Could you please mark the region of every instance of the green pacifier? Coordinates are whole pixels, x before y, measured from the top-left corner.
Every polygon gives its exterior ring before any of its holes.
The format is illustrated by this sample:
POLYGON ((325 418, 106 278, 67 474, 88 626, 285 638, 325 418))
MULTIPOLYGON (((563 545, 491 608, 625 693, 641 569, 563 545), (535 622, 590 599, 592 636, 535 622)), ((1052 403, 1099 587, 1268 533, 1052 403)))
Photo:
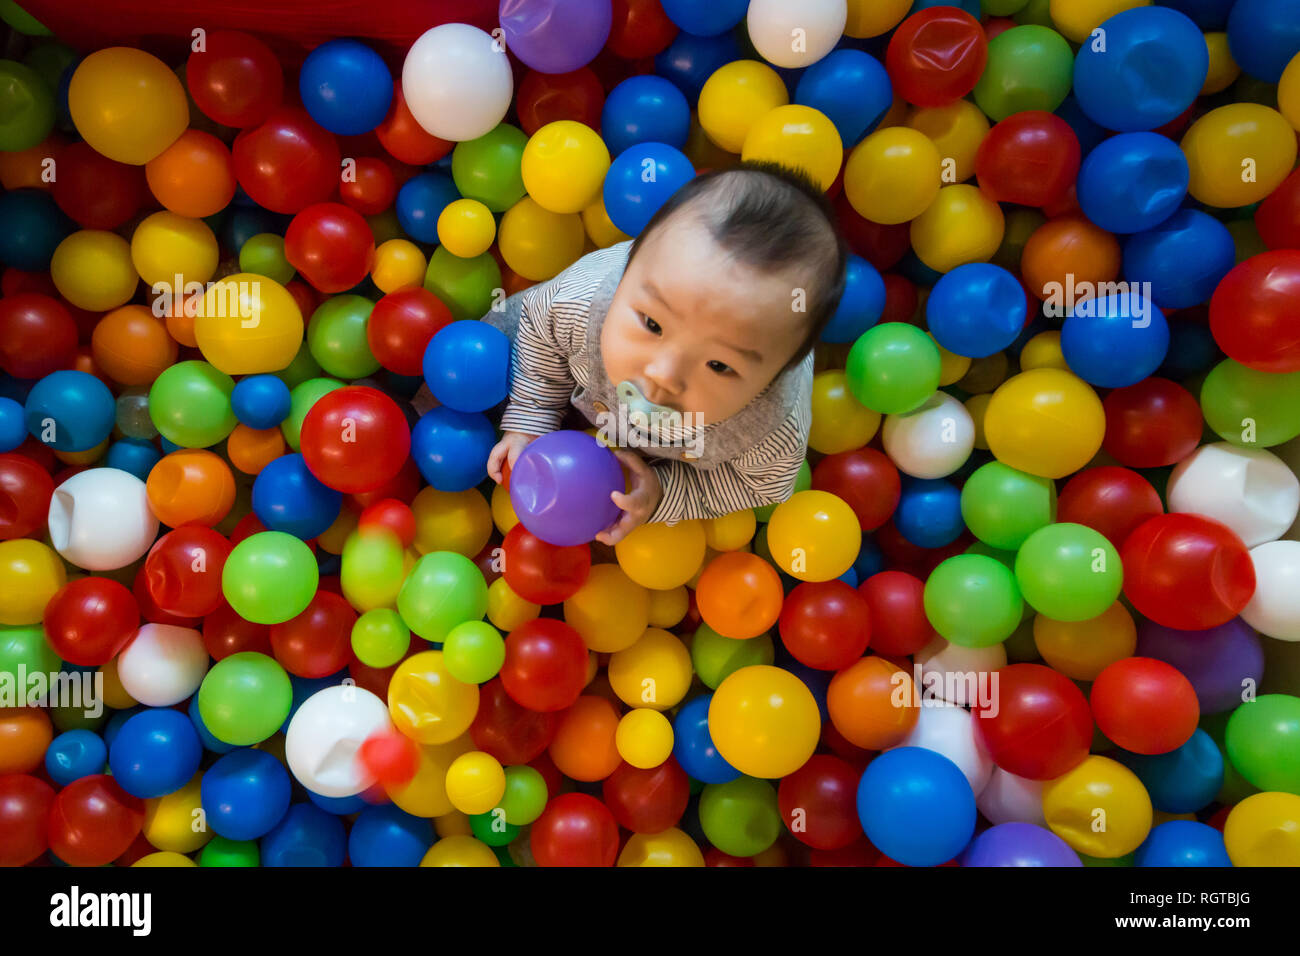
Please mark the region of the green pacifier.
POLYGON ((619 401, 628 411, 629 416, 639 413, 644 416, 647 422, 653 424, 657 422, 662 418, 676 415, 675 410, 652 402, 644 396, 636 384, 630 381, 624 381, 616 386, 616 394, 619 401))

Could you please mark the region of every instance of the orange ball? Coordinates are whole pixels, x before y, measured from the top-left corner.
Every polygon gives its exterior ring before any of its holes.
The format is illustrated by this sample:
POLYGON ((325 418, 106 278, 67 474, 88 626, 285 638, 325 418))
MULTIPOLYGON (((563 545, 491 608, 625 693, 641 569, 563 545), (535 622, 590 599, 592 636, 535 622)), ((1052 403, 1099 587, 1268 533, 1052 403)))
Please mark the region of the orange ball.
POLYGON ((0 185, 7 191, 29 188, 50 191, 56 167, 51 161, 67 142, 67 138, 58 133, 53 133, 42 142, 25 150, 14 152, 0 151, 0 185))
POLYGON ((899 744, 916 725, 919 713, 915 700, 914 681, 905 671, 879 656, 869 655, 834 676, 829 685, 827 703, 831 722, 843 737, 858 747, 871 750, 882 750, 899 744))
POLYGON ((45 753, 53 738, 53 731, 50 719, 43 708, 33 707, 10 707, 0 709, 0 774, 17 773, 30 773, 43 766, 45 753))
POLYGON ((784 595, 779 574, 770 563, 751 553, 736 551, 722 553, 707 564, 700 576, 696 591, 697 607, 704 622, 720 635, 735 639, 748 639, 767 632, 779 619, 784 595))
POLYGON ((229 466, 217 454, 201 449, 182 449, 164 456, 150 471, 146 484, 147 495, 152 510, 162 523, 172 528, 193 524, 211 527, 220 522, 231 511, 235 498, 235 481, 229 466))
POLYGON ((1068 286, 1067 275, 1072 274, 1075 289, 1084 283, 1110 282, 1118 278, 1121 262, 1121 248, 1117 237, 1080 216, 1064 216, 1046 222, 1031 234, 1024 247, 1021 258, 1022 279, 1029 291, 1040 299, 1047 299, 1051 293, 1051 283, 1059 283, 1063 288, 1068 286))
POLYGON ((146 180, 153 194, 164 207, 175 214, 191 218, 203 218, 221 211, 234 197, 236 183, 231 152, 222 141, 209 133, 189 128, 169 147, 145 165, 146 180))
POLYGON ((170 309, 165 312, 164 319, 167 331, 176 342, 188 348, 197 348, 197 338, 195 334, 196 315, 202 300, 202 294, 194 293, 187 297, 174 300, 170 309))
POLYGON ((139 305, 125 305, 104 315, 95 326, 92 336, 92 353, 98 367, 118 384, 129 386, 150 384, 177 359, 178 345, 168 332, 164 323, 155 317, 147 307, 139 305))
POLYGON ((623 762, 615 743, 619 715, 613 703, 604 697, 583 695, 564 713, 549 747, 549 755, 559 771, 574 780, 592 782, 605 779, 623 762))
POLYGON ((286 445, 282 431, 278 426, 266 429, 253 429, 241 422, 227 438, 227 454, 232 465, 244 474, 257 475, 268 464, 285 453, 286 445))

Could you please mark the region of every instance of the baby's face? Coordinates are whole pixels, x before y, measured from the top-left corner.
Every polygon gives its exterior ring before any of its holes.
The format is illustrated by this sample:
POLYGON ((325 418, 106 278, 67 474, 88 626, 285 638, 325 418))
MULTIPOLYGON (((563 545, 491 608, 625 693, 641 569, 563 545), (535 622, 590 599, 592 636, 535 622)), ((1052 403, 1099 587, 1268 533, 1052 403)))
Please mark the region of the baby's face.
POLYGON ((795 310, 797 279, 791 270, 760 271, 734 260, 689 213, 675 214, 643 244, 623 275, 602 328, 601 347, 606 372, 611 382, 633 381, 648 400, 683 413, 700 413, 705 423, 718 422, 739 412, 779 374, 805 339, 809 314, 795 310))

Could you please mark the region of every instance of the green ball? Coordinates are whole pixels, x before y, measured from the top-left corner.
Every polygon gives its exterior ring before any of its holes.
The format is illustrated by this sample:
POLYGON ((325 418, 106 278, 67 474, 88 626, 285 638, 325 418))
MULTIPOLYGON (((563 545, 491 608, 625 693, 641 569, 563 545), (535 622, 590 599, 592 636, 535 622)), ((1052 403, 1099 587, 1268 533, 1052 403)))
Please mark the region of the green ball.
POLYGON ((471 830, 474 837, 491 847, 502 847, 511 843, 518 835, 521 828, 508 822, 498 807, 484 814, 474 814, 469 816, 471 830))
POLYGON ((234 386, 233 378, 204 361, 192 360, 172 365, 157 377, 149 392, 149 412, 154 425, 162 436, 176 445, 186 448, 207 448, 224 440, 238 424, 230 399, 234 386))
POLYGON ((1105 612, 1118 598, 1123 585, 1123 568, 1118 552, 1106 537, 1094 529, 1079 524, 1065 522, 1048 525, 1030 534, 1018 551, 1015 564, 1015 575, 1024 599, 1037 611, 1051 619, 1070 622, 1089 620, 1105 612))
POLYGON ((1206 422, 1225 441, 1244 447, 1267 448, 1284 443, 1300 434, 1300 372, 1272 373, 1257 371, 1226 358, 1210 371, 1202 386, 1200 398, 1206 422))
POLYGON ((698 813, 701 827, 710 843, 725 853, 738 857, 751 857, 763 852, 775 843, 783 827, 776 791, 767 781, 746 776, 742 776, 726 783, 706 785, 699 800, 698 813))
POLYGON ((72 48, 56 41, 50 41, 33 47, 23 57, 24 64, 34 70, 44 81, 49 89, 57 90, 65 70, 80 58, 72 48))
POLYGON ((199 865, 203 867, 258 867, 260 860, 259 848, 256 841, 235 841, 216 834, 203 848, 199 857, 199 865))
POLYGON ((496 213, 505 212, 526 194, 521 172, 522 155, 529 137, 515 126, 503 123, 476 139, 459 142, 452 152, 452 178, 462 197, 479 201, 496 213))
POLYGON ((487 586, 479 569, 469 558, 452 551, 435 551, 421 557, 410 571, 398 595, 397 609, 404 622, 414 633, 428 641, 442 643, 453 628, 465 622, 479 620, 485 615, 487 607, 487 586))
POLYGON ((1015 551, 1031 533, 1055 521, 1057 500, 1054 482, 1049 479, 1025 473, 994 460, 975 470, 962 487, 960 502, 963 521, 979 540, 995 548, 1015 551))
POLYGON ((249 746, 262 742, 277 732, 288 717, 292 706, 293 690, 288 674, 276 660, 262 653, 246 651, 232 654, 214 664, 202 681, 198 693, 198 711, 204 726, 219 741, 236 746, 249 746))
POLYGON ((1250 784, 1262 790, 1300 794, 1300 697, 1283 694, 1265 694, 1239 705, 1228 719, 1225 736, 1226 750, 1232 764, 1250 784))
POLYGON ((1070 90, 1073 79, 1074 55, 1067 40, 1054 30, 1046 26, 1028 24, 1011 28, 988 43, 988 63, 973 91, 976 104, 996 123, 1015 113, 1032 110, 1054 112, 1064 101, 1070 90))
POLYGON ((1051 0, 1030 0, 1014 17, 1015 22, 1021 25, 1032 24, 1050 28, 1054 26, 1050 11, 1051 0))
POLYGON ((396 534, 389 531, 366 530, 349 536, 345 542, 341 556, 340 581, 343 594, 355 608, 364 611, 392 606, 399 592, 405 576, 405 552, 396 534))
POLYGON ((502 276, 496 260, 488 251, 475 257, 465 258, 455 256, 439 245, 430 256, 423 287, 435 294, 449 309, 456 320, 481 318, 489 312, 497 300, 495 294, 502 286, 502 276))
POLYGON ((395 665, 403 659, 410 646, 410 631, 395 610, 388 608, 374 608, 359 616, 351 631, 351 646, 356 657, 364 665, 375 668, 385 668, 395 665))
POLYGON ((974 648, 990 646, 1000 643, 1012 635, 1022 620, 1023 600, 1014 573, 996 558, 978 554, 962 554, 944 560, 930 575, 924 586, 923 603, 927 618, 938 633, 953 644, 974 648))
POLYGON ((51 88, 35 70, 19 62, 0 59, 0 151, 15 152, 28 149, 41 143, 53 129, 55 118, 55 103, 51 88))
POLYGON ((280 428, 287 444, 294 453, 300 452, 300 430, 306 415, 317 400, 336 389, 344 387, 343 383, 334 378, 310 378, 291 388, 291 408, 289 416, 281 423, 280 428))
MULTIPOLYGON (((801 491, 810 490, 812 486, 812 476, 811 467, 806 458, 800 463, 797 474, 795 484, 791 493, 791 497, 801 491)), ((755 508, 754 512, 758 522, 763 523, 768 522, 778 503, 774 503, 755 508)))
POLYGON ((460 681, 469 684, 482 684, 492 679, 500 671, 505 659, 505 644, 500 632, 489 623, 482 621, 467 621, 451 629, 443 645, 444 663, 449 674, 460 681))
POLYGON ((59 733, 80 729, 100 733, 112 714, 118 712, 102 706, 96 716, 88 716, 85 705, 70 704, 65 706, 53 707, 48 709, 51 722, 59 733))
POLYGON ((378 371, 382 367, 371 351, 365 329, 375 303, 359 295, 344 294, 330 297, 316 309, 308 324, 306 339, 312 356, 328 375, 350 380, 362 378, 378 371))
POLYGON ((222 571, 223 594, 234 611, 246 620, 267 625, 281 623, 295 617, 307 608, 319 585, 319 569, 311 550, 301 539, 283 532, 269 531, 251 535, 233 548, 222 571))
POLYGON ((285 242, 282 236, 272 233, 259 233, 246 240, 239 252, 239 267, 242 272, 266 276, 281 284, 288 283, 296 275, 296 270, 289 264, 285 255, 285 242))
POLYGON ((322 373, 320 366, 312 356, 309 345, 305 339, 300 345, 294 359, 283 369, 273 374, 284 382, 291 390, 310 379, 320 377, 322 373))
POLYGON ((1024 8, 1028 0, 981 0, 981 12, 988 16, 1011 16, 1024 8))
POLYGON ((15 691, 24 688, 26 675, 41 673, 46 675, 60 673, 62 666, 62 661, 50 645, 40 624, 14 626, 0 625, 0 675, 10 675, 15 691))
POLYGON ((846 376, 850 391, 863 406, 884 414, 904 414, 921 406, 938 388, 941 371, 941 358, 937 345, 926 333, 914 326, 898 322, 878 324, 864 332, 852 346, 847 359, 846 376))
POLYGON ((770 665, 774 663, 775 653, 771 636, 765 633, 749 640, 737 640, 721 636, 706 624, 701 624, 695 631, 691 646, 691 656, 694 669, 701 682, 711 689, 716 689, 726 678, 739 669, 754 665, 770 665))
POLYGON ((540 817, 548 800, 548 789, 544 778, 539 771, 529 765, 515 765, 504 768, 506 784, 504 795, 499 805, 504 810, 506 821, 511 824, 522 826, 530 824, 540 817))

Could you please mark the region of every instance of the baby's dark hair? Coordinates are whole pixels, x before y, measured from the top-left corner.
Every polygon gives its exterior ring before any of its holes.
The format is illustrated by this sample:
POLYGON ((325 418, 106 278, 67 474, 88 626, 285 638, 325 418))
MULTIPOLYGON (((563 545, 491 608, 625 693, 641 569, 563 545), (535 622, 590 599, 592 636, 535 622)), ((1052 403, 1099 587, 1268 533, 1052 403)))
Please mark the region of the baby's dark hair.
POLYGON ((785 368, 796 366, 812 350, 835 311, 844 290, 848 251, 830 201, 806 173, 771 161, 745 161, 733 166, 705 172, 681 187, 662 205, 630 246, 628 263, 648 237, 675 213, 685 208, 699 216, 716 242, 743 263, 759 270, 803 268, 811 275, 805 304, 809 325, 805 339, 785 368))

